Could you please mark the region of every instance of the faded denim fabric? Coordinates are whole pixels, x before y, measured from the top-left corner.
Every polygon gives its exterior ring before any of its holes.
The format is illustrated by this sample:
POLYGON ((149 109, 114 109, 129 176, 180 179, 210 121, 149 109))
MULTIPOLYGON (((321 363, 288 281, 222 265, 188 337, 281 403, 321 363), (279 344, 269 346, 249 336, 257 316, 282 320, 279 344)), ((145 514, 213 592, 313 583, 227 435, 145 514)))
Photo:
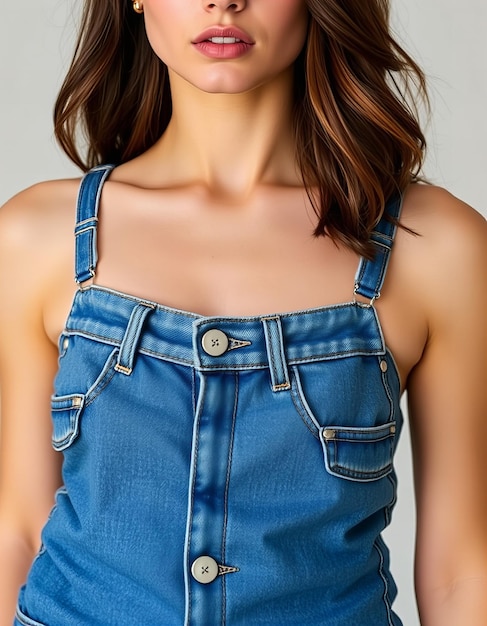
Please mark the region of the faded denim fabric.
MULTIPOLYGON (((42 535, 42 546, 19 597, 16 626, 251 626, 256 625, 398 626, 402 623, 391 607, 397 591, 389 570, 389 556, 380 534, 389 522, 397 494, 393 458, 402 424, 399 376, 393 359, 386 347, 373 303, 382 285, 395 232, 395 225, 383 218, 374 236, 379 251, 374 262, 361 260, 355 290, 372 301, 368 306, 357 302, 265 317, 205 317, 173 309, 95 285, 78 291, 60 341, 59 369, 52 400, 53 446, 64 454, 63 485, 42 535)), ((77 279, 83 283, 96 271, 96 219, 101 188, 111 167, 100 167, 87 174, 80 190, 76 231, 77 279)), ((401 200, 395 197, 386 207, 390 215, 398 216, 401 200)))

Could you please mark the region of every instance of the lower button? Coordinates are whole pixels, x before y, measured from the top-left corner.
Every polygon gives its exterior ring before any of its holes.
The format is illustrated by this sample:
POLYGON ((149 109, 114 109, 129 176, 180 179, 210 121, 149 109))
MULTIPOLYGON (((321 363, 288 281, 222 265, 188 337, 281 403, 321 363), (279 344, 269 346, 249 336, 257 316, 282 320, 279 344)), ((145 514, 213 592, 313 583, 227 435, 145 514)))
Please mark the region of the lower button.
POLYGON ((207 556, 201 556, 194 561, 191 567, 191 574, 196 581, 202 584, 208 584, 214 581, 218 577, 219 571, 218 563, 211 557, 207 556))

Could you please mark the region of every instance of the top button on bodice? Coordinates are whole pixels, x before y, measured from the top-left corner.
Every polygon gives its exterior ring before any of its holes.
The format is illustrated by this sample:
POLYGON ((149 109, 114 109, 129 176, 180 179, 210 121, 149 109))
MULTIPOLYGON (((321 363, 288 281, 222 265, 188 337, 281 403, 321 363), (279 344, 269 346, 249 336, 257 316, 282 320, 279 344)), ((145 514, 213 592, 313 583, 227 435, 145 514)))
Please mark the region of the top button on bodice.
POLYGON ((216 329, 211 329, 204 334, 202 338, 202 345, 203 349, 208 355, 216 357, 223 355, 228 350, 229 342, 227 335, 223 331, 216 329))

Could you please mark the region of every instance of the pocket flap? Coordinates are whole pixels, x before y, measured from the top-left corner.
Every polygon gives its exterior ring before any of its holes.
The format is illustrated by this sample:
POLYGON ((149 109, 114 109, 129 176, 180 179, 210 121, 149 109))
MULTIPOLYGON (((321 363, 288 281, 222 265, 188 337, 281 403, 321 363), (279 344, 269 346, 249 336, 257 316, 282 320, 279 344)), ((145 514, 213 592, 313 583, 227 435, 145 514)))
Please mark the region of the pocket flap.
POLYGON ((320 429, 320 438, 324 451, 326 467, 329 473, 346 479, 365 482, 379 479, 391 472, 393 467, 394 442, 396 431, 396 422, 390 422, 381 426, 364 428, 333 426, 327 426, 320 429))
POLYGON ((80 394, 74 394, 65 396, 55 396, 51 398, 51 404, 53 427, 52 444, 55 450, 61 451, 69 447, 79 434, 79 417, 84 404, 84 396, 80 394))

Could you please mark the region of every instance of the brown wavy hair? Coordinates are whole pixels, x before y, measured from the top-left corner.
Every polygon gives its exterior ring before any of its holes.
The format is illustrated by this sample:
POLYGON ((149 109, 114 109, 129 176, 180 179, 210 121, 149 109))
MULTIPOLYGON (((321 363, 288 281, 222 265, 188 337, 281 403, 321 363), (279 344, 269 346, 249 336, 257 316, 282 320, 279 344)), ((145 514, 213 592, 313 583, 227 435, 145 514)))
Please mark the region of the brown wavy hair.
MULTIPOLYGON (((296 155, 303 181, 317 216, 315 236, 328 235, 370 258, 373 254, 370 233, 382 215, 387 198, 404 191, 409 183, 418 180, 424 158, 426 143, 419 124, 416 104, 427 100, 424 74, 415 62, 391 35, 389 24, 389 0, 307 0, 310 18, 307 42, 295 65, 294 108, 296 155)), ((172 106, 167 68, 154 53, 146 37, 143 19, 135 13, 129 0, 85 0, 79 36, 72 63, 57 99, 54 114, 55 132, 60 145, 71 159, 84 171, 100 163, 123 163, 144 152, 162 136, 171 118, 172 106)))

